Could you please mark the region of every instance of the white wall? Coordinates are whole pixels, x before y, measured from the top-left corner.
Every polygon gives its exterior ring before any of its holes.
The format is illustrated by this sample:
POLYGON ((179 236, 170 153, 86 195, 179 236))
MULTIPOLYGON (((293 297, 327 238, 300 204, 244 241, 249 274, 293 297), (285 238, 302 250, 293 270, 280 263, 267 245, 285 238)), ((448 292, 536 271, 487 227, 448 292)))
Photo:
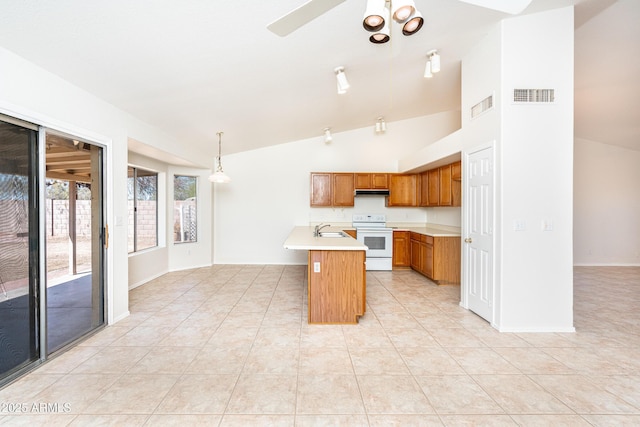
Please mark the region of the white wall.
POLYGON ((106 221, 110 226, 110 244, 107 253, 107 320, 111 323, 128 315, 128 268, 127 245, 127 141, 130 137, 142 142, 155 145, 170 153, 175 153, 176 148, 180 148, 180 156, 196 164, 202 156, 191 147, 179 143, 165 134, 47 71, 0 47, 0 113, 15 117, 67 133, 81 137, 106 147, 105 175, 107 211, 106 221))
POLYGON ((566 331, 573 330, 573 202, 573 51, 574 43, 573 6, 542 13, 504 20, 502 38, 503 53, 502 72, 503 104, 500 191, 502 245, 501 262, 501 300, 499 326, 501 330, 545 330, 566 331), (553 105, 515 105, 511 101, 514 88, 555 88, 556 100, 553 105), (525 220, 526 231, 514 231, 513 224, 515 220, 525 220), (542 231, 542 221, 552 221, 553 231, 542 231))
POLYGON ((385 208, 383 197, 357 197, 354 208, 337 209, 325 208, 310 208, 309 203, 310 171, 342 172, 374 171, 385 172, 397 172, 399 159, 458 129, 460 124, 459 112, 448 112, 404 121, 387 123, 387 132, 383 135, 375 135, 373 126, 352 131, 333 134, 333 143, 325 144, 319 131, 319 137, 222 157, 224 170, 233 180, 228 184, 215 184, 214 258, 215 264, 234 263, 271 263, 306 264, 306 253, 282 249, 282 244, 294 226, 318 222, 351 224, 352 213, 386 213, 388 221, 425 223, 426 219, 426 208, 385 208))
POLYGON ((575 163, 574 174, 574 265, 640 265, 640 152, 598 142, 576 139, 574 150, 575 163))

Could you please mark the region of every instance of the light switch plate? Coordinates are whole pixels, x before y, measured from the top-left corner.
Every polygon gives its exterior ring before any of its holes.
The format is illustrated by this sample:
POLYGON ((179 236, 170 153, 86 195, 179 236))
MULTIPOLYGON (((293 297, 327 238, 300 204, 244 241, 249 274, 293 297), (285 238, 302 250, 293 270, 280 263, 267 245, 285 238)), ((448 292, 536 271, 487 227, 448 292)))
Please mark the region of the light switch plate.
POLYGON ((319 273, 320 271, 320 262, 314 262, 314 267, 313 265, 314 271, 315 273, 319 273))

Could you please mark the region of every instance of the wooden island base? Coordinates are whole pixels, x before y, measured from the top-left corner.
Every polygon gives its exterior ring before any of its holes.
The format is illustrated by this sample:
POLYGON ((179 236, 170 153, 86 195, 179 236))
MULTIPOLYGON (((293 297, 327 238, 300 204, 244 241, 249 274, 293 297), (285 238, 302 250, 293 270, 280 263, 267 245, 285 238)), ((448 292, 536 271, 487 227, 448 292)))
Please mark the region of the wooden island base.
POLYGON ((308 324, 356 324, 360 316, 364 315, 366 303, 366 280, 365 251, 343 250, 308 250, 308 324))

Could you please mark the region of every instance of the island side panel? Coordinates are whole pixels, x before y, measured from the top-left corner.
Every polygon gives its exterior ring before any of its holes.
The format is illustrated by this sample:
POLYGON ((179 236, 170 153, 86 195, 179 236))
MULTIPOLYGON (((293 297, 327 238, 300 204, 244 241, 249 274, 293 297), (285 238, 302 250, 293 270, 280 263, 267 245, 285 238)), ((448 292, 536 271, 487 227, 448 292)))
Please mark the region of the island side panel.
POLYGON ((329 324, 353 324, 358 322, 358 317, 364 314, 366 303, 366 286, 365 251, 337 251, 333 250, 319 251, 310 250, 308 256, 308 320, 310 324, 324 323, 329 324), (315 271, 315 263, 319 263, 319 272, 315 271))

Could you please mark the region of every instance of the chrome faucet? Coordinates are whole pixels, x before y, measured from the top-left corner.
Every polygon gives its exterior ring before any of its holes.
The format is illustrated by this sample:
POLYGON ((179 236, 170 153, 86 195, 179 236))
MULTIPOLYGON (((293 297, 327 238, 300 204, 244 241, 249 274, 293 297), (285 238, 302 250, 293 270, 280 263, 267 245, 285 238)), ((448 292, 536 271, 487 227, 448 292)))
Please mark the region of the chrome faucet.
POLYGON ((329 224, 324 224, 324 226, 321 222, 320 224, 316 225, 314 231, 314 237, 319 237, 320 235, 320 230, 326 227, 328 227, 331 225, 329 224))

